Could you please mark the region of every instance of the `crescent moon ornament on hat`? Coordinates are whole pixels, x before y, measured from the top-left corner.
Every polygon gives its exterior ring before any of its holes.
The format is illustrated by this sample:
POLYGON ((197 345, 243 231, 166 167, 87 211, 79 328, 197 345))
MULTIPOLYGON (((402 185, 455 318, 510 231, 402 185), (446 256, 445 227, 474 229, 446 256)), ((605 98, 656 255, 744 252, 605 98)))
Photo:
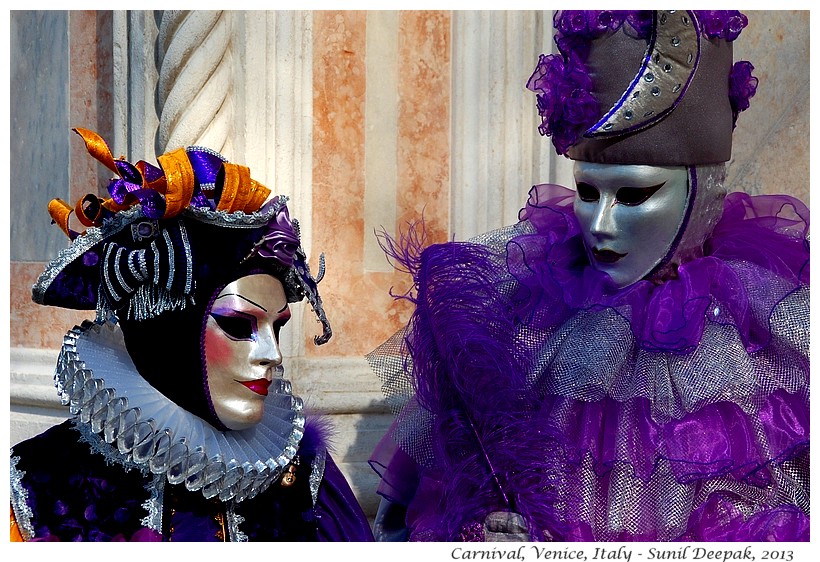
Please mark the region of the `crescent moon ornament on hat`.
POLYGON ((645 57, 637 74, 616 104, 594 125, 587 130, 585 137, 600 137, 619 134, 644 128, 672 111, 684 95, 697 69, 700 53, 700 35, 695 24, 687 12, 672 11, 660 13, 654 26, 645 57))

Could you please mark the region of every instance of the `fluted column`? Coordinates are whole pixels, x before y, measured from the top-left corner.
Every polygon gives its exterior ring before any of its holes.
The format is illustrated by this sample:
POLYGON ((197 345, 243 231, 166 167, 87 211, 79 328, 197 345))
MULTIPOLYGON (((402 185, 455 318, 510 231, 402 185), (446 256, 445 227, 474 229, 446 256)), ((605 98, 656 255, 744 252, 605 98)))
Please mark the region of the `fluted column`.
POLYGON ((526 90, 525 85, 537 62, 539 53, 549 53, 552 45, 551 12, 519 11, 455 11, 453 15, 453 84, 451 232, 457 239, 465 239, 485 231, 515 222, 531 185, 555 180, 565 175, 568 164, 563 158, 557 158, 548 141, 537 133, 538 118, 534 94, 526 90))

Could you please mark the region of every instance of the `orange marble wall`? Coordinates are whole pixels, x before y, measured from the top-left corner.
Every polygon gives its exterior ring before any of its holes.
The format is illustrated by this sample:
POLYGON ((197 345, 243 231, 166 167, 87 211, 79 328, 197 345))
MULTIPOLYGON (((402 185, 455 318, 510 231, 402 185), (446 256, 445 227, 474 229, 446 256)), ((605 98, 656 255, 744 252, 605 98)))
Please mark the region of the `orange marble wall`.
MULTIPOLYGON (((313 208, 313 249, 325 253, 328 266, 327 276, 321 286, 323 301, 334 330, 334 338, 322 348, 306 345, 306 355, 363 356, 407 322, 411 309, 407 301, 395 301, 388 291, 403 292, 409 288, 409 278, 403 274, 364 271, 363 258, 364 238, 375 234, 364 229, 365 158, 365 128, 366 78, 365 73, 366 13, 350 11, 320 11, 313 14, 314 57, 313 208)), ((397 129, 397 230, 424 215, 426 229, 432 242, 446 240, 449 215, 449 147, 450 13, 426 12, 401 12, 399 27, 399 116, 397 129)), ((311 319, 305 335, 309 339, 315 331, 311 319)))
MULTIPOLYGON (((69 127, 83 127, 95 130, 108 139, 112 138, 112 110, 113 64, 110 47, 112 40, 112 13, 108 11, 71 11, 67 13, 68 21, 70 71, 69 84, 69 127)), ((45 262, 11 262, 9 272, 10 308, 10 332, 9 343, 11 347, 39 347, 53 349, 59 348, 66 331, 83 320, 94 318, 94 311, 74 311, 36 305, 31 300, 31 287, 45 267, 45 262)), ((80 137, 67 128, 64 141, 70 145, 69 195, 72 203, 89 192, 100 193, 110 173, 88 154, 80 137)), ((46 212, 43 208, 43 228, 49 227, 46 212)), ((11 232, 12 237, 25 237, 24 232, 11 232)), ((60 186, 55 186, 54 196, 61 196, 60 186)), ((71 221, 72 228, 82 230, 81 226, 71 221)), ((40 190, 50 186, 38 186, 40 190)))
MULTIPOLYGON (((69 16, 69 31, 70 49, 69 114, 71 127, 80 127, 94 130, 109 142, 113 140, 113 112, 112 108, 113 86, 113 64, 111 50, 109 46, 112 41, 112 17, 110 12, 86 11, 70 11, 69 16)), ((105 181, 111 173, 89 155, 80 137, 71 131, 66 131, 71 151, 70 187, 72 203, 89 192, 107 194, 104 189, 105 181)))
POLYGON ((449 213, 450 103, 450 14, 446 12, 402 12, 400 24, 399 60, 401 65, 400 72, 399 138, 398 201, 399 205, 398 224, 402 225, 419 219, 423 214, 427 231, 432 241, 444 241, 447 237, 449 213))

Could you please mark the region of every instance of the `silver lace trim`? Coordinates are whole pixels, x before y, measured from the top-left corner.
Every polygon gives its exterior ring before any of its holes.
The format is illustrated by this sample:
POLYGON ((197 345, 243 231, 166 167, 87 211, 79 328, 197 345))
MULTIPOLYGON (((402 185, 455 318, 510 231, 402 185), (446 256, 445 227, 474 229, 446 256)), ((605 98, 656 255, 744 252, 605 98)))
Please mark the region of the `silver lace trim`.
POLYGON ((228 159, 218 152, 210 148, 199 145, 193 145, 186 147, 186 153, 195 152, 203 152, 209 154, 218 158, 223 162, 228 162, 228 159))
MULTIPOLYGON (((140 321, 158 316, 162 312, 168 311, 181 310, 195 303, 194 296, 185 294, 177 296, 162 287, 150 284, 144 284, 139 286, 129 299, 126 317, 132 320, 140 321)), ((113 315, 112 309, 107 316, 102 316, 103 321, 113 315)))
POLYGON ((147 517, 142 518, 140 522, 143 526, 161 534, 163 522, 162 518, 164 497, 165 479, 163 474, 155 474, 151 482, 145 487, 150 494, 150 498, 141 505, 148 513, 147 517))
POLYGON ((18 527, 24 540, 29 541, 35 537, 35 533, 31 521, 33 514, 28 504, 28 491, 23 487, 22 482, 25 472, 17 469, 17 464, 21 458, 17 456, 10 456, 10 474, 11 494, 10 501, 18 527))
POLYGON ((89 330, 99 331, 105 327, 85 321, 82 327, 76 327, 66 334, 55 372, 55 384, 63 405, 68 405, 71 413, 77 415, 77 426, 95 448, 108 458, 128 468, 132 466, 144 471, 163 476, 170 484, 184 483, 188 490, 201 492, 206 499, 217 497, 223 501, 233 500, 237 502, 256 496, 279 478, 287 465, 293 460, 304 432, 304 418, 302 400, 290 394, 290 385, 283 380, 281 393, 289 396, 293 415, 284 449, 276 455, 250 462, 240 462, 229 456, 231 451, 208 451, 185 435, 177 434, 170 428, 157 428, 153 418, 145 419, 139 407, 131 407, 127 398, 118 395, 115 389, 106 386, 104 379, 95 376, 80 358, 77 349, 77 341, 89 330))
POLYGON ((137 205, 129 209, 115 214, 111 219, 107 220, 99 227, 91 227, 86 232, 75 239, 72 244, 60 251, 57 257, 48 263, 44 271, 38 278, 32 288, 32 298, 35 303, 42 304, 47 289, 54 281, 57 276, 63 269, 97 244, 120 231, 134 221, 144 217, 141 206, 137 205))
POLYGON ((311 470, 309 478, 309 484, 314 508, 318 499, 319 488, 323 479, 326 465, 326 457, 327 451, 323 449, 322 451, 316 454, 311 464, 311 470))
POLYGON ((241 211, 230 213, 223 211, 219 211, 197 207, 188 207, 183 211, 183 215, 190 217, 200 222, 227 227, 244 228, 257 228, 266 225, 280 210, 288 202, 288 197, 283 195, 278 195, 272 202, 269 208, 263 212, 245 213, 241 211))
POLYGON ((248 542, 248 536, 238 528, 245 520, 245 518, 235 512, 235 506, 232 501, 227 507, 226 512, 227 526, 229 537, 229 542, 248 542))

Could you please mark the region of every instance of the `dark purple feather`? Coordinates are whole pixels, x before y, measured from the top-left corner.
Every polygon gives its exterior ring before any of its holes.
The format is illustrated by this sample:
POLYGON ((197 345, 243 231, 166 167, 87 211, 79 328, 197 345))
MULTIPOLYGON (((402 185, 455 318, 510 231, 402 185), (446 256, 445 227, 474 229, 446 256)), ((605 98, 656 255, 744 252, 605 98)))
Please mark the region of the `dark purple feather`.
POLYGON ((431 529, 440 540, 455 540, 466 526, 482 522, 491 511, 506 510, 518 512, 528 521, 533 540, 542 540, 546 535, 556 539, 561 534, 554 505, 561 474, 561 457, 558 439, 546 420, 538 418, 538 398, 528 387, 525 362, 516 347, 514 317, 509 299, 500 289, 497 272, 503 268, 503 256, 493 255, 486 246, 460 242, 433 245, 422 249, 426 239, 418 227, 413 227, 397 242, 383 235, 380 241, 391 259, 414 277, 415 291, 401 296, 416 303, 406 342, 412 362, 412 378, 418 403, 433 415, 433 428, 428 438, 433 451, 433 472, 440 475, 443 508, 438 529, 431 529))

